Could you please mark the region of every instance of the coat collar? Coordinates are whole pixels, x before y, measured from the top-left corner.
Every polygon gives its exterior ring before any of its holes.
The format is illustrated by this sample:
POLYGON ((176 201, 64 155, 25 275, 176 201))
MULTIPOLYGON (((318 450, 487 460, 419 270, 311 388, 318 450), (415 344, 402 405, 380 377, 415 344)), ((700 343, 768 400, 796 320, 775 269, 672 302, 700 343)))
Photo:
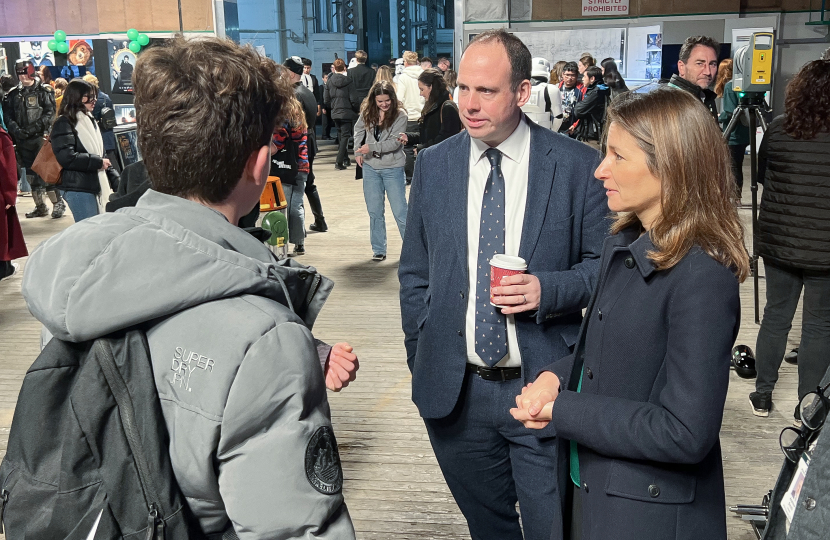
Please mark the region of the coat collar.
POLYGON ((641 235, 639 226, 633 226, 624 229, 609 239, 613 244, 615 249, 627 249, 631 254, 640 272, 644 278, 647 278, 657 270, 655 264, 648 256, 649 253, 657 250, 651 239, 649 231, 641 235))

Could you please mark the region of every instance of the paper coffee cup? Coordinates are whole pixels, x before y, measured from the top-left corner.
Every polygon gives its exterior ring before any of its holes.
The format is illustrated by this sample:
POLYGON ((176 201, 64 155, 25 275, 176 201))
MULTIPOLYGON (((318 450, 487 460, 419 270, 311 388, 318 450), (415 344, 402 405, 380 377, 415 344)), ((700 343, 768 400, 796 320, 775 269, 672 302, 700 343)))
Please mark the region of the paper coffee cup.
POLYGON ((506 306, 497 305, 493 301, 492 289, 499 285, 503 277, 526 273, 527 269, 527 264, 525 260, 519 257, 502 254, 495 254, 490 261, 490 275, 491 273, 490 288, 491 292, 490 297, 490 304, 496 307, 502 308, 506 306))

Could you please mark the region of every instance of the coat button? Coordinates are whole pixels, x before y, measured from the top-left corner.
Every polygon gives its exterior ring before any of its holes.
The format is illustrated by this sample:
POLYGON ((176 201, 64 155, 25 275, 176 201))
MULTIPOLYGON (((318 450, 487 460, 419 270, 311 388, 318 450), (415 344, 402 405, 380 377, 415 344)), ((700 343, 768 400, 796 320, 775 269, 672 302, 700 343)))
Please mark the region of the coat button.
POLYGON ((588 487, 587 483, 583 483, 582 487, 584 491, 586 494, 589 493, 589 485, 588 487))
POLYGON ((460 330, 457 331, 458 336, 462 336, 463 338, 463 332, 460 330))
POLYGON ((634 268, 635 264, 634 258, 630 256, 624 260, 624 265, 629 269, 630 269, 634 268))
POLYGON ((463 291, 460 292, 460 296, 463 300, 465 297, 465 295, 463 291))
POLYGON ((807 498, 804 503, 805 508, 809 511, 809 510, 813 510, 816 506, 816 501, 812 498, 807 498))
POLYGON ((603 314, 601 310, 598 310, 598 317, 601 322, 603 318, 603 314))
POLYGON ((586 368, 586 373, 589 379, 593 379, 593 373, 591 369, 590 368, 586 368))
POLYGON ((658 497, 660 493, 660 489, 657 485, 651 484, 648 488, 649 495, 653 498, 654 498, 658 497))

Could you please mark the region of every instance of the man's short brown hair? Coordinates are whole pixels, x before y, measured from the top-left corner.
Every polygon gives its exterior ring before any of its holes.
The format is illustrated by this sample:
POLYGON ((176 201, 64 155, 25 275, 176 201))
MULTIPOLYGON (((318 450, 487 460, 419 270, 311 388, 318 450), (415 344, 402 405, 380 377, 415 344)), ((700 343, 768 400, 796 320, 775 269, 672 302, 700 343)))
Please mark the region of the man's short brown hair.
POLYGON ((716 56, 719 56, 720 44, 715 39, 705 36, 691 36, 686 39, 681 47, 679 54, 679 60, 686 64, 687 64, 693 49, 699 45, 705 46, 713 49, 716 56))
POLYGON ((367 53, 365 51, 361 50, 357 50, 354 57, 357 62, 363 64, 367 61, 368 57, 367 53))
POLYGON ((489 30, 475 36, 468 44, 465 51, 475 44, 480 43, 487 43, 495 41, 501 44, 504 48, 511 66, 511 91, 515 92, 523 81, 531 79, 531 54, 525 44, 517 37, 503 29, 498 29, 494 30, 489 30))
POLYGON ((280 76, 276 62, 258 54, 251 46, 240 46, 231 41, 217 38, 200 38, 187 41, 178 37, 143 52, 138 58, 133 75, 139 148, 154 188, 160 192, 210 203, 224 202, 238 183, 250 155, 269 143, 284 103, 293 93, 290 84, 280 76))

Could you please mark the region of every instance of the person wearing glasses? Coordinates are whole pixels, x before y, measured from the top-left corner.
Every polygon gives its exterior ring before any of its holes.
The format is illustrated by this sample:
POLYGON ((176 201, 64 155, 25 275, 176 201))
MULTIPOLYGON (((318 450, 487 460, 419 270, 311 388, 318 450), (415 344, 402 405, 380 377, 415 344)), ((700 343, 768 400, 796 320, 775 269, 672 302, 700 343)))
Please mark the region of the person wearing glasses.
POLYGON ((48 131, 54 119, 56 110, 54 92, 49 84, 44 84, 37 78, 34 65, 29 60, 20 60, 15 63, 15 72, 20 83, 8 92, 3 102, 3 114, 9 133, 14 141, 19 165, 29 172, 33 198, 36 206, 33 211, 25 214, 26 218, 44 217, 50 214, 47 206, 44 201, 44 195, 48 195, 53 205, 52 218, 61 218, 65 211, 65 204, 58 190, 53 186, 48 185, 35 173, 30 170, 44 142, 44 136, 48 131))
POLYGON ((706 107, 690 93, 664 87, 647 94, 622 93, 608 109, 606 156, 594 173, 605 189, 610 210, 617 213, 602 253, 598 283, 588 308, 573 353, 549 365, 517 396, 512 415, 543 438, 555 436, 568 441, 560 447, 561 468, 568 471, 561 487, 565 495, 564 538, 575 540, 726 540, 725 497, 719 434, 730 373, 730 352, 740 326, 739 284, 750 273, 742 228, 733 200, 734 186, 728 149, 706 107))
POLYGON ((74 79, 67 84, 57 119, 52 129, 51 142, 55 157, 63 168, 61 179, 61 188, 72 212, 75 223, 103 212, 103 208, 112 193, 106 173, 111 166, 110 160, 105 157, 104 145, 100 130, 92 115, 97 99, 97 90, 83 79, 74 79))

